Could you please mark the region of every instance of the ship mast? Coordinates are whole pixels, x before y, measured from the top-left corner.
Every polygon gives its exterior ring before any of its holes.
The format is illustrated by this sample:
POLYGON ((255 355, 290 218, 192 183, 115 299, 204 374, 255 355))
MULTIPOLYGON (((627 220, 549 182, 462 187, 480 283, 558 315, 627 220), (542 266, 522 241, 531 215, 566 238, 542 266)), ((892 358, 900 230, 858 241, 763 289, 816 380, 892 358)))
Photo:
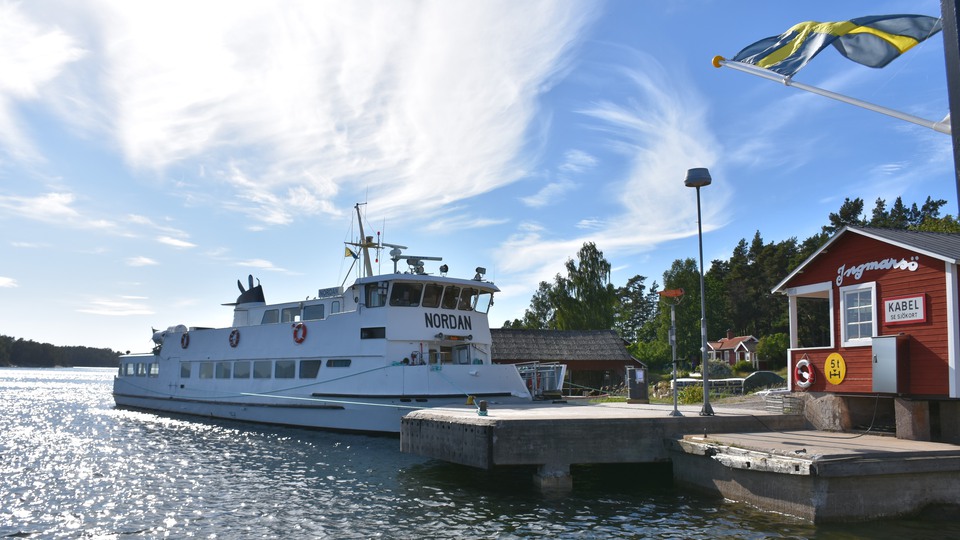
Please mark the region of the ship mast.
POLYGON ((365 277, 371 277, 373 274, 371 262, 369 254, 369 248, 378 246, 373 242, 373 238, 365 236, 362 219, 360 211, 360 203, 356 203, 355 207, 358 218, 359 229, 360 233, 360 241, 359 246, 362 250, 362 255, 364 260, 365 270, 365 277))

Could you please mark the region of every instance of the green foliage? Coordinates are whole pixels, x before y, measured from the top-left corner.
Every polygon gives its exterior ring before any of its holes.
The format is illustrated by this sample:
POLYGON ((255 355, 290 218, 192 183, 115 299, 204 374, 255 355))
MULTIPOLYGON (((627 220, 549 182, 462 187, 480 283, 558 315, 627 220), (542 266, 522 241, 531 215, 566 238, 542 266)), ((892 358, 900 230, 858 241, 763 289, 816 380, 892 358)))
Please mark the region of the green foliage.
POLYGON ((726 361, 718 360, 711 360, 707 363, 709 371, 709 377, 712 379, 731 378, 733 374, 733 369, 726 361))
POLYGON ((610 282, 611 265, 592 242, 586 242, 579 252, 577 263, 570 259, 565 264, 567 277, 557 276, 548 296, 554 309, 554 328, 561 330, 592 330, 613 328, 617 303, 616 290, 610 282))
POLYGON ((701 403, 703 402, 703 389, 701 385, 697 384, 694 385, 686 386, 679 389, 677 396, 678 403, 687 405, 701 403))
POLYGON ((672 369, 672 352, 669 344, 665 341, 656 340, 654 341, 640 341, 632 343, 627 347, 630 354, 639 360, 651 370, 662 371, 668 368, 672 369))
POLYGON ((17 339, 7 336, 0 335, 0 366, 37 367, 72 367, 76 366, 91 367, 117 367, 119 353, 106 349, 101 349, 77 346, 57 346, 47 343, 39 343, 31 340, 17 339))
POLYGON ((769 363, 771 367, 785 367, 787 350, 789 347, 789 336, 785 333, 775 333, 760 338, 755 351, 759 359, 769 363))
MULTIPOLYGON (((693 258, 677 259, 663 274, 663 289, 684 289, 682 300, 660 299, 656 281, 647 289, 645 276, 636 275, 619 289, 610 283, 611 265, 593 243, 584 243, 575 260, 570 259, 565 263, 566 276, 557 274, 553 282, 541 282, 523 318, 503 323, 505 328, 581 330, 594 329, 616 329, 624 339, 631 341, 630 352, 653 370, 670 371, 672 358, 668 337, 671 324, 671 303, 675 303, 677 356, 680 369, 700 361, 701 353, 701 294, 699 261, 693 258)), ((960 222, 953 216, 940 217, 939 212, 945 201, 927 198, 922 206, 906 205, 899 196, 888 209, 884 199, 877 199, 868 220, 864 213, 864 200, 846 198, 837 212, 828 215, 828 224, 818 233, 802 241, 792 238, 776 243, 766 243, 758 230, 750 241, 741 238, 728 260, 713 260, 704 276, 707 337, 718 338, 729 328, 737 335, 753 335, 759 339, 757 351, 760 358, 776 367, 785 365, 789 321, 786 296, 770 293, 776 285, 844 226, 864 226, 939 232, 960 232, 960 222)), ((829 303, 801 297, 798 301, 798 339, 801 346, 819 346, 828 343, 829 303)), ((0 342, 0 363, 4 357, 0 342)))
POLYGON ((648 291, 645 284, 646 276, 637 275, 629 279, 625 286, 616 289, 617 301, 615 312, 615 326, 620 336, 629 342, 646 341, 656 338, 655 326, 648 324, 656 318, 659 308, 658 286, 655 281, 648 291))
POLYGON ((734 373, 749 373, 754 371, 753 362, 746 360, 741 360, 734 364, 733 369, 734 373))

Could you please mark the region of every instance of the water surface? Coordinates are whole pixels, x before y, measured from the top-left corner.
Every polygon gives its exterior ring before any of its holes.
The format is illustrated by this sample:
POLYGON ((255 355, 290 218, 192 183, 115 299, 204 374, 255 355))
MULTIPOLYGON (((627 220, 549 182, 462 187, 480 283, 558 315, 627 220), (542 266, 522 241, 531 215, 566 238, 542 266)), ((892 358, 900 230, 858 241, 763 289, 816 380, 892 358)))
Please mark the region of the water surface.
POLYGON ((564 498, 545 498, 532 487, 533 468, 512 468, 484 471, 400 453, 398 438, 313 431, 161 415, 115 408, 110 393, 114 370, 82 369, 0 369, 0 536, 51 538, 248 538, 253 537, 324 538, 941 538, 960 535, 960 525, 953 515, 936 515, 918 519, 816 527, 789 516, 758 512, 749 506, 692 494, 672 487, 668 468, 644 466, 574 467, 574 492, 564 498))

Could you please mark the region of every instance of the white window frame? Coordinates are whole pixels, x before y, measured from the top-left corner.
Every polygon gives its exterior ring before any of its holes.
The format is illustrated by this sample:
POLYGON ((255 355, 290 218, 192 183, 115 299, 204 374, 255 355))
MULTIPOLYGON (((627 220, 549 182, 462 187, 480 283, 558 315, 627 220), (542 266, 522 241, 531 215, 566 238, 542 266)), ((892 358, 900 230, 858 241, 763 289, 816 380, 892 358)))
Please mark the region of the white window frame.
POLYGON ((842 287, 839 290, 840 309, 839 318, 842 347, 855 347, 868 346, 872 345, 872 337, 878 335, 878 316, 876 292, 876 282, 858 284, 842 287), (851 292, 861 292, 865 290, 869 290, 871 299, 871 307, 872 315, 870 336, 850 339, 847 334, 847 314, 846 295, 851 292))

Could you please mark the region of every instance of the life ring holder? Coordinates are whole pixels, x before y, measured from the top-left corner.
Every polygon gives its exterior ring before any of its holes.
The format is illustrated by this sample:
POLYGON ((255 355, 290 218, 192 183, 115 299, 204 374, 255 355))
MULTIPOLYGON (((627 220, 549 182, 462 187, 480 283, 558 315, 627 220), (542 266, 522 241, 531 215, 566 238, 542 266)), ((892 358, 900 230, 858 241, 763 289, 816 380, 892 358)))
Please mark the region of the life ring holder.
POLYGON ((797 386, 802 389, 808 389, 815 381, 816 377, 814 368, 805 354, 796 364, 794 367, 794 379, 797 386))
POLYGON ((240 339, 240 334, 239 330, 235 328, 231 332, 229 336, 229 343, 232 348, 234 348, 238 346, 240 339))
POLYGON ((180 342, 181 348, 186 350, 189 346, 190 339, 189 334, 188 332, 184 332, 181 337, 180 342))
POLYGON ((299 344, 303 343, 306 338, 307 334, 307 327, 301 322, 292 325, 293 331, 293 339, 295 343, 299 344))

